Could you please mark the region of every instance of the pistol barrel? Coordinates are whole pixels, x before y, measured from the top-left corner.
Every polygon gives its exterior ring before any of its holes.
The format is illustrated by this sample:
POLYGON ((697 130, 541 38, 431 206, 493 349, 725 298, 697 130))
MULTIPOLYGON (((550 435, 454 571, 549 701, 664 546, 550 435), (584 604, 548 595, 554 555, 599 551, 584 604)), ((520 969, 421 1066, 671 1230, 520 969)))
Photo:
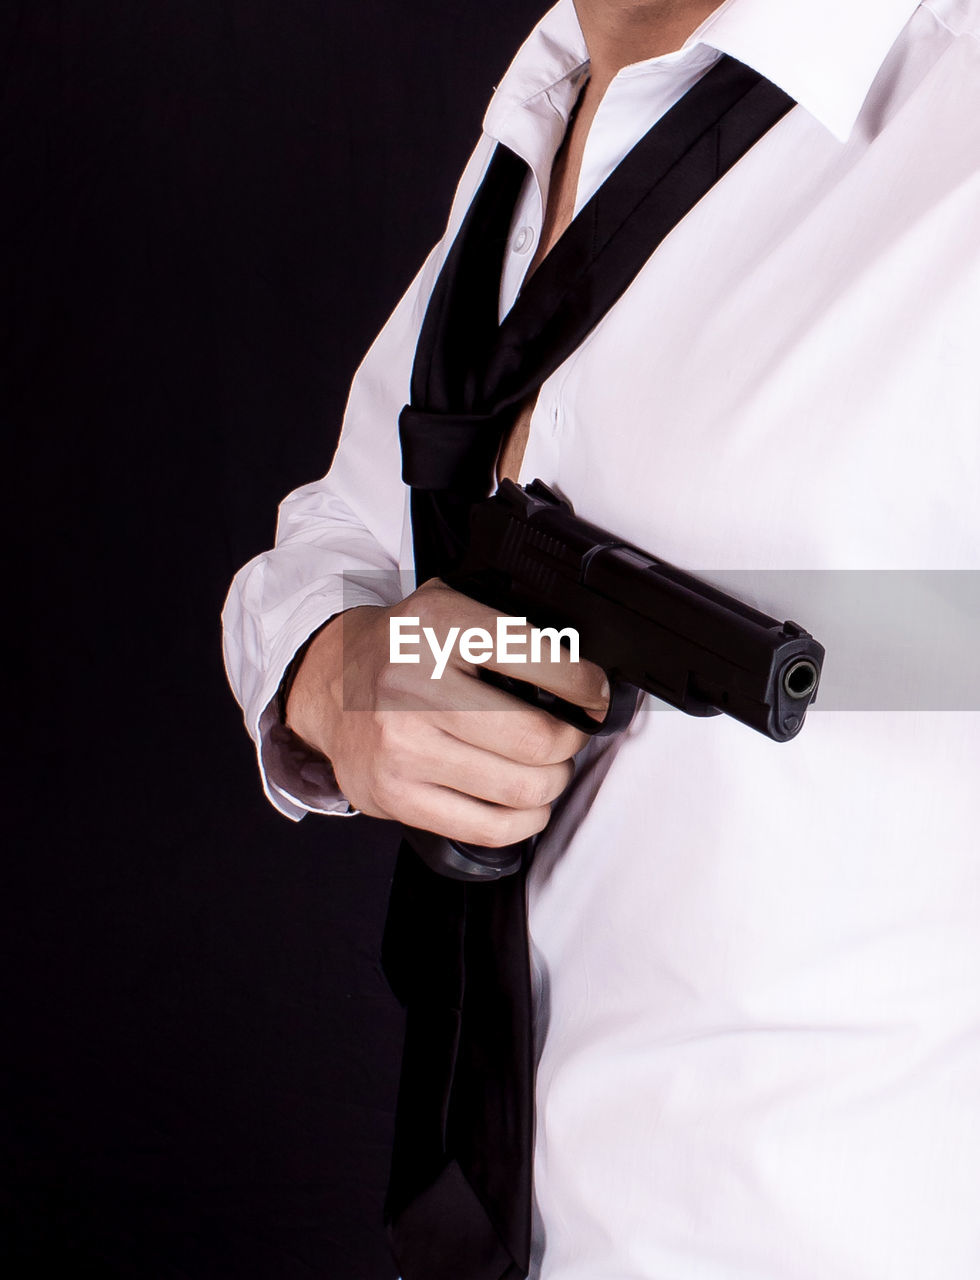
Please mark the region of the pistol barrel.
POLYGON ((611 680, 630 683, 693 715, 725 713, 780 742, 795 737, 817 692, 824 650, 802 627, 773 617, 575 516, 570 506, 538 480, 526 489, 504 480, 494 496, 474 507, 468 556, 452 584, 494 608, 526 616, 533 625, 572 626, 579 631, 582 654, 605 669, 611 680))

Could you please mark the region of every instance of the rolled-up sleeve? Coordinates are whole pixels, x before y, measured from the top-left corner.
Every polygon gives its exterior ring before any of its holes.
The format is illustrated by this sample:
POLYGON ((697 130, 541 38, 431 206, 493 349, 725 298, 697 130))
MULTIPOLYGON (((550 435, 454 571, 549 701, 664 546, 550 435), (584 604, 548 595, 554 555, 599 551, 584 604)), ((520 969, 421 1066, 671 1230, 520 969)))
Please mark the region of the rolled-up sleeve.
POLYGON ((234 578, 222 612, 224 662, 227 675, 257 749, 264 791, 283 814, 297 820, 310 811, 345 814, 352 811, 337 787, 328 763, 308 750, 279 722, 274 699, 288 664, 305 640, 330 617, 355 605, 389 605, 411 589, 411 558, 408 491, 401 481, 397 418, 408 398, 412 358, 439 251, 429 258, 366 356, 355 377, 334 462, 328 475, 289 494, 280 506, 274 547, 250 560, 234 578))
POLYGON ((413 587, 409 491, 402 481, 397 417, 409 398, 414 354, 428 301, 443 261, 494 147, 493 140, 483 135, 459 182, 445 237, 435 247, 365 357, 353 380, 338 447, 329 474, 290 493, 280 505, 275 546, 244 565, 233 581, 222 612, 224 658, 227 675, 257 749, 263 786, 270 801, 285 815, 296 820, 309 811, 346 814, 352 811, 337 787, 328 763, 307 749, 279 723, 274 699, 289 662, 306 639, 332 615, 358 605, 386 605, 404 597, 413 587))

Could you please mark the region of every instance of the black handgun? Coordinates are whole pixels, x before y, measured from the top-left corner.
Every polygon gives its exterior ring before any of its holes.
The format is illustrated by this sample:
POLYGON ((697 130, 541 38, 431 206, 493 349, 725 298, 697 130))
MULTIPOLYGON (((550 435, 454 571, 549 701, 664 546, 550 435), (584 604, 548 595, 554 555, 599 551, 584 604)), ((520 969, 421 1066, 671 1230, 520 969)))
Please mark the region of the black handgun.
MULTIPOLYGON (((481 677, 591 734, 608 734, 627 727, 642 689, 692 716, 727 714, 780 743, 797 735, 817 691, 825 649, 796 623, 779 621, 576 516, 570 505, 538 479, 525 488, 504 479, 493 496, 473 507, 467 551, 458 570, 446 577, 448 585, 503 614, 525 618, 533 626, 577 630, 581 655, 605 669, 610 685, 610 708, 599 724, 581 708, 531 684, 480 666, 481 677)), ((520 864, 522 846, 483 850, 429 833, 408 831, 408 838, 429 867, 453 878, 487 880, 513 873, 520 864)))

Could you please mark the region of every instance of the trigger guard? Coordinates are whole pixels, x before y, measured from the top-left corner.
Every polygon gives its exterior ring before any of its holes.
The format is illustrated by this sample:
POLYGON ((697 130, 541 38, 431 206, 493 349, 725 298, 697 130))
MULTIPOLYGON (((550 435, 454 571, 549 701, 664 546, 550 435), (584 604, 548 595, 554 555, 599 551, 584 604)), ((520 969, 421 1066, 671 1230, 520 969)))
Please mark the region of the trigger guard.
POLYGON ((606 736, 623 730, 629 725, 636 711, 640 690, 627 682, 610 677, 610 700, 605 719, 598 722, 584 710, 543 691, 536 686, 485 668, 480 668, 480 676, 489 683, 526 703, 544 711, 592 736, 606 736))
POLYGON ((625 682, 610 679, 610 702, 605 719, 597 724, 591 732, 593 736, 606 736, 627 729, 636 711, 640 690, 635 686, 625 682))

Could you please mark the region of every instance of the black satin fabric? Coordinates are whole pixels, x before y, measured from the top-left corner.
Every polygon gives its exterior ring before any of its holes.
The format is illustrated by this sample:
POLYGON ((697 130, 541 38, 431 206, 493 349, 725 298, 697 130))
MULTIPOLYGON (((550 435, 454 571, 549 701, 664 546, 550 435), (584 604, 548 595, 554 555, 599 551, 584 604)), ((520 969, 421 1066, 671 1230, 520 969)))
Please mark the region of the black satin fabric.
MULTIPOLYGON (((646 134, 581 211, 534 274, 502 323, 498 323, 499 284, 513 210, 527 171, 523 161, 499 144, 437 281, 424 321, 413 367, 410 403, 399 418, 404 480, 410 487, 417 582, 446 574, 464 550, 470 505, 490 491, 498 447, 525 400, 570 355, 624 291, 661 241, 724 173, 794 105, 786 94, 734 59, 724 57, 646 134)), ((439 877, 403 843, 390 901, 383 956, 386 977, 407 1011, 407 1029, 387 1211, 390 1239, 404 1280, 516 1280, 527 1275, 530 1252, 534 1061, 525 896, 529 846, 519 874, 493 882, 468 884, 439 877)))

